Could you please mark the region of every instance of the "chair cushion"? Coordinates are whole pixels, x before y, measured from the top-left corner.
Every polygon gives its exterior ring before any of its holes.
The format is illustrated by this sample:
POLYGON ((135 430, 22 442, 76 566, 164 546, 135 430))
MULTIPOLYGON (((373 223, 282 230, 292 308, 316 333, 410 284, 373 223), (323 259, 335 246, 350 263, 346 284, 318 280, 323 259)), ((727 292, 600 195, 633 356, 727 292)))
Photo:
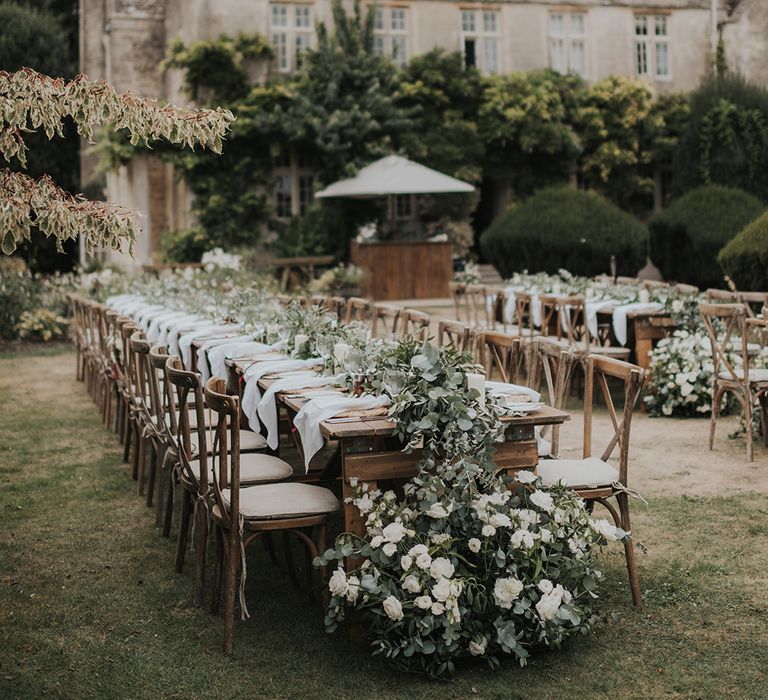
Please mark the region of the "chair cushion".
MULTIPOLYGON (((240 476, 241 484, 250 484, 262 482, 277 481, 293 476, 293 470, 289 464, 279 458, 261 453, 246 453, 240 455, 240 476)), ((199 478, 199 459, 190 461, 190 466, 195 476, 199 478)), ((212 462, 209 458, 209 470, 212 462)), ((217 461, 217 474, 218 472, 218 459, 217 461)))
MULTIPOLYGON (((317 515, 334 512, 339 509, 340 503, 331 491, 323 487, 300 483, 279 483, 240 489, 240 512, 245 519, 267 520, 317 515)), ((230 500, 230 490, 225 488, 221 493, 228 508, 230 500)))
MULTIPOLYGON (((240 430, 240 447, 241 453, 265 450, 267 446, 266 438, 260 434, 249 430, 240 430)), ((191 442, 194 453, 198 453, 198 446, 196 438, 192 438, 191 442)), ((209 453, 212 449, 212 446, 209 442, 208 447, 209 453)), ((232 451, 230 446, 228 451, 232 451)))
POLYGON ((543 486, 551 486, 560 481, 570 488, 595 488, 609 486, 620 478, 616 468, 597 458, 588 458, 586 459, 557 459, 540 461, 537 468, 537 473, 542 479, 543 486))
POLYGON ((630 353, 630 349, 628 348, 616 346, 610 346, 590 345, 590 352, 594 354, 619 357, 629 357, 630 353))
MULTIPOLYGON (((768 383, 768 369, 749 369, 749 382, 765 383, 764 382, 768 383)), ((721 379, 725 379, 734 380, 729 370, 722 370, 718 376, 721 379)), ((743 369, 739 368, 735 368, 735 373, 739 379, 742 379, 744 375, 743 369)))

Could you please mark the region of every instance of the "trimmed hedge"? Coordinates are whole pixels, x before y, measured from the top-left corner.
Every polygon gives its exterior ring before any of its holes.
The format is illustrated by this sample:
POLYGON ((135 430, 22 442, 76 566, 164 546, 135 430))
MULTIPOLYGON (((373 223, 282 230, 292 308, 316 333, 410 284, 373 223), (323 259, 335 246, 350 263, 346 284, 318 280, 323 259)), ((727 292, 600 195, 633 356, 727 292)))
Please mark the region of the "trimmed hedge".
POLYGON ((768 210, 758 218, 750 223, 738 234, 726 244, 720 252, 718 259, 724 271, 733 279, 738 289, 746 291, 768 291, 768 210))
POLYGON ((667 209, 653 216, 648 223, 650 234, 651 258, 666 279, 693 284, 702 288, 723 286, 723 271, 716 257, 725 244, 763 211, 764 204, 755 197, 739 189, 715 185, 696 188, 673 202, 667 209))
POLYGON ((643 224, 596 193, 580 191, 567 186, 558 186, 541 190, 497 219, 481 236, 480 243, 483 254, 504 278, 517 271, 556 273, 562 267, 574 274, 588 276, 610 272, 610 255, 616 255, 618 274, 634 276, 645 263, 648 243, 648 231, 643 224))

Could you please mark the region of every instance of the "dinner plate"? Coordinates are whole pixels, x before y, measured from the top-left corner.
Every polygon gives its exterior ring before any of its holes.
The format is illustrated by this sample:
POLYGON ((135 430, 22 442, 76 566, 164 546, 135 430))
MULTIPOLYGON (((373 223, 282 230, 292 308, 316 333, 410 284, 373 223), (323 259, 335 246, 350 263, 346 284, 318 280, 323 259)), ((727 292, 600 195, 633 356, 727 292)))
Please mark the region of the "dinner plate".
POLYGON ((541 408, 544 404, 541 402, 526 402, 522 403, 515 403, 504 405, 504 412, 510 414, 527 414, 535 411, 541 408))

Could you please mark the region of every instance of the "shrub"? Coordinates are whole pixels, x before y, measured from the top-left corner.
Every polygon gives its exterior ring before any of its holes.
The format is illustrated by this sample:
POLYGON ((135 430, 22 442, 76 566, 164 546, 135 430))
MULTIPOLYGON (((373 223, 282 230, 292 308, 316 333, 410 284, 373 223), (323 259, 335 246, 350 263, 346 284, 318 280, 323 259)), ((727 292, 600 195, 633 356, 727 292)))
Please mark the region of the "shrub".
POLYGON ((191 228, 171 231, 164 234, 160 242, 160 248, 165 262, 200 262, 203 254, 214 247, 213 243, 209 235, 202 228, 191 228))
POLYGON ((65 338, 68 327, 68 320, 55 312, 45 308, 38 308, 32 311, 25 311, 19 321, 17 328, 19 337, 26 340, 32 340, 44 342, 48 342, 65 338))
POLYGON ((768 210, 758 218, 750 223, 739 233, 726 244, 720 252, 718 259, 725 273, 732 278, 739 289, 758 291, 768 290, 768 210))
POLYGON ((634 275, 645 262, 648 234, 644 225, 597 194, 560 186, 541 190, 496 220, 483 234, 480 241, 483 254, 505 278, 516 271, 527 270, 554 273, 563 268, 574 274, 589 276, 609 271, 611 255, 615 255, 619 274, 634 275))
POLYGON ((649 222, 651 250, 651 257, 665 278, 696 285, 703 288, 723 285, 723 271, 717 259, 719 250, 746 225, 760 214, 764 206, 757 198, 739 189, 712 185, 697 188, 678 199, 666 210, 653 216, 649 222))
POLYGON ((20 258, 5 258, 0 255, 0 337, 10 341, 18 337, 18 325, 23 314, 36 306, 39 293, 38 285, 20 258))

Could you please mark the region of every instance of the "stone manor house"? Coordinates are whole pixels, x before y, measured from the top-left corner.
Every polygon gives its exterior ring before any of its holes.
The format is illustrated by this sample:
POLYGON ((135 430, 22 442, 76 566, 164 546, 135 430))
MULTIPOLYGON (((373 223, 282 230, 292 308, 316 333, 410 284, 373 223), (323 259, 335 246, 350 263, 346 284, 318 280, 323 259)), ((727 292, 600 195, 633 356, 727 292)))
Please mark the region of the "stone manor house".
MULTIPOLYGON (((466 62, 489 74, 550 68, 560 72, 575 72, 591 83, 613 74, 641 77, 658 92, 691 90, 710 69, 718 37, 723 37, 728 65, 757 83, 768 84, 768 0, 499 0, 480 2, 469 0, 382 0, 368 5, 375 14, 375 48, 400 64, 437 46, 462 53, 466 62)), ((299 51, 315 44, 315 23, 332 24, 330 0, 80 0, 80 70, 93 79, 105 78, 119 91, 131 90, 177 104, 187 103, 179 71, 160 72, 159 66, 170 43, 179 37, 184 43, 242 32, 259 32, 271 40, 277 56, 268 70, 281 74, 293 71, 299 51)), ((143 213, 135 264, 152 262, 159 238, 165 231, 189 226, 189 194, 170 166, 153 157, 140 157, 107 178, 106 198, 143 213)), ((311 196, 311 174, 301 172, 297 164, 288 165, 275 173, 275 201, 278 215, 297 215, 311 196)), ((94 165, 92 156, 82 154, 82 186, 89 182, 94 165)))

